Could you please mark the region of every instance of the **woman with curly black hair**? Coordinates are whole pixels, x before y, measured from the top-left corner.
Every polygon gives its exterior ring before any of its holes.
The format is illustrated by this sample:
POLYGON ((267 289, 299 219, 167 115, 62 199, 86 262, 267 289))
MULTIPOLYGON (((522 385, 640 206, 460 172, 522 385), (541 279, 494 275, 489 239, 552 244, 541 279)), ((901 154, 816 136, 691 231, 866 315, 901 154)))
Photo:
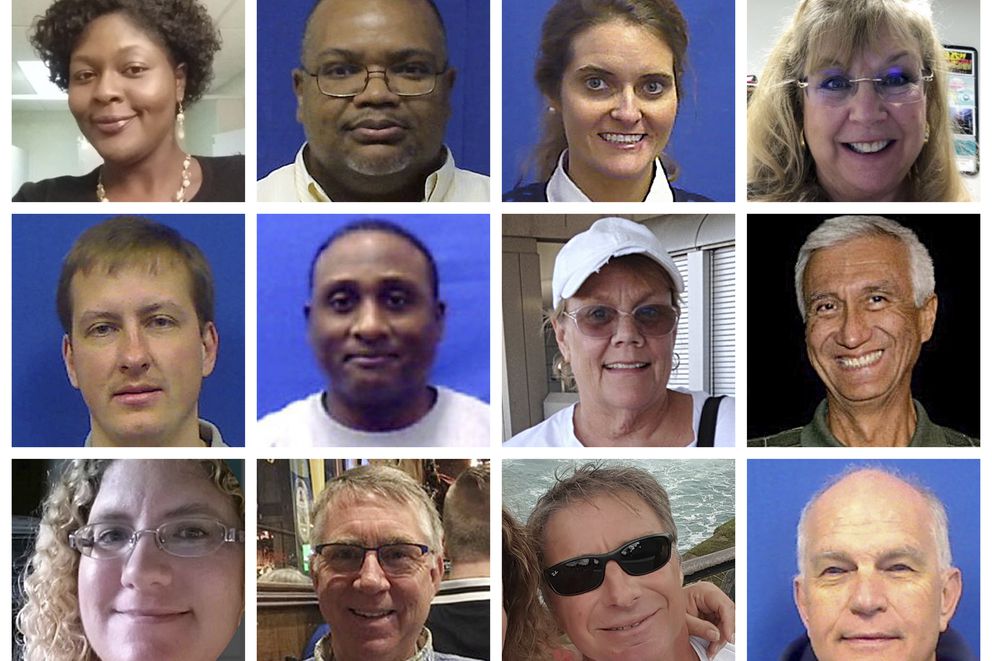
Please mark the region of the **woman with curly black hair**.
POLYGON ((216 157, 193 156, 183 149, 185 110, 205 93, 211 79, 213 57, 220 47, 220 38, 206 9, 196 0, 56 0, 43 16, 36 18, 29 40, 49 68, 51 81, 68 93, 68 105, 82 133, 105 162, 87 175, 59 177, 23 185, 13 201, 244 201, 244 156, 216 157))

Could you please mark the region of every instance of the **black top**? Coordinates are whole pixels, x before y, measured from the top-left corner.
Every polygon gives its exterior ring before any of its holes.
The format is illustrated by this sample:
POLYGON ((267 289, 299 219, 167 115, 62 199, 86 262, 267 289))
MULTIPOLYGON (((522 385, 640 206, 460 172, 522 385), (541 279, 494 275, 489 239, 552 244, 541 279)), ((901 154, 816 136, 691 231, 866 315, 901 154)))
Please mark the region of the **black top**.
MULTIPOLYGON (((243 155, 218 157, 193 156, 201 166, 203 179, 199 189, 190 202, 245 202, 244 176, 245 160, 243 155)), ((99 173, 99 167, 84 176, 64 176, 23 184, 13 199, 14 202, 97 202, 96 189, 99 173)))
MULTIPOLYGON (((517 187, 503 195, 503 201, 512 202, 548 202, 546 190, 547 182, 538 182, 531 184, 517 187)), ((713 200, 704 196, 688 192, 678 188, 672 187, 674 202, 709 202, 713 200)))

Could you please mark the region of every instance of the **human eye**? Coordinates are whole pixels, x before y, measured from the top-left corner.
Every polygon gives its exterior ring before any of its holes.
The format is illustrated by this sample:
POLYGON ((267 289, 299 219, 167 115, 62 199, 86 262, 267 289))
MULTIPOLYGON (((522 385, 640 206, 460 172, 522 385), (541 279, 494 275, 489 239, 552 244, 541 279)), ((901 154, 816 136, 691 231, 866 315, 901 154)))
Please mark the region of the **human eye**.
POLYGON ((383 294, 383 302, 386 308, 395 311, 401 311, 413 304, 414 298, 409 291, 401 289, 391 289, 383 294))
POLYGON ((656 78, 647 81, 642 84, 641 88, 644 94, 649 97, 660 97, 667 91, 670 86, 669 81, 660 78, 656 78))
POLYGON ((597 325, 602 325, 610 323, 617 315, 617 311, 612 307, 601 305, 591 305, 586 307, 582 311, 582 317, 589 323, 597 325))
POLYGON ((174 318, 164 315, 155 315, 148 320, 148 326, 154 329, 166 329, 174 327, 178 325, 176 320, 174 318))
POLYGON ((811 302, 810 309, 811 313, 817 316, 829 316, 837 311, 837 306, 835 301, 828 299, 818 299, 811 302))
POLYGON ((888 296, 883 293, 872 293, 867 298, 867 304, 870 309, 879 309, 884 307, 888 304, 889 300, 888 296))
POLYGON ((818 85, 819 89, 830 92, 845 92, 851 88, 851 80, 845 76, 834 74, 828 74, 823 76, 818 85))
POLYGON ((916 82, 914 77, 909 73, 902 70, 893 70, 879 76, 880 81, 879 85, 886 88, 898 88, 916 82))
POLYGON ((128 543, 133 532, 131 528, 123 525, 109 524, 99 524, 92 529, 91 538, 93 545, 106 549, 118 548, 128 543))
POLYGON ((327 307, 333 312, 339 314, 346 314, 353 310, 357 303, 357 298, 352 292, 340 290, 330 293, 326 299, 327 307))
POLYGON ((396 64, 390 67, 390 73, 396 75, 408 78, 418 79, 427 77, 434 74, 434 68, 431 64, 421 61, 410 61, 396 64))
POLYGON ((652 305, 643 305, 634 310, 634 316, 637 321, 651 324, 656 323, 662 319, 665 315, 665 311, 663 307, 659 305, 652 305))
POLYGON ((846 573, 846 569, 842 567, 834 565, 831 565, 826 567, 820 572, 820 576, 827 577, 835 577, 840 576, 846 573))
POLYGON ((327 78, 346 78, 357 75, 361 67, 352 63, 336 62, 329 62, 321 64, 318 70, 319 77, 327 78))
POLYGON ((608 82, 601 76, 593 76, 586 78, 583 82, 584 86, 588 91, 595 92, 601 92, 609 90, 610 87, 608 82))
POLYGON ((100 338, 107 337, 114 332, 115 328, 112 324, 105 322, 100 322, 92 325, 87 328, 86 333, 87 337, 100 338))
POLYGON ((135 77, 139 76, 149 69, 146 65, 136 63, 132 63, 125 66, 123 70, 124 74, 131 77, 135 77))
POLYGON ((94 71, 87 69, 81 69, 71 73, 70 78, 70 82, 74 84, 84 84, 94 79, 96 75, 94 71))

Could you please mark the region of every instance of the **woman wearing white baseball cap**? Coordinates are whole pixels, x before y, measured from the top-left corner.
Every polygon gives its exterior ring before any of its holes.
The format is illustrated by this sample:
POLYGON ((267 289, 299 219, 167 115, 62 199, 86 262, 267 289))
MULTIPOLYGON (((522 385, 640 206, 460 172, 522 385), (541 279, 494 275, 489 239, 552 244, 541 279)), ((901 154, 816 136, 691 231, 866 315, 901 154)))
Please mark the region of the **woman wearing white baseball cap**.
POLYGON ((552 282, 553 308, 550 319, 562 358, 562 377, 574 381, 579 394, 579 402, 558 412, 541 423, 513 437, 504 445, 539 447, 652 446, 734 446, 734 398, 712 397, 703 392, 667 388, 671 371, 677 367, 674 346, 684 284, 677 267, 657 238, 644 226, 624 218, 602 218, 566 243, 556 258, 552 282))

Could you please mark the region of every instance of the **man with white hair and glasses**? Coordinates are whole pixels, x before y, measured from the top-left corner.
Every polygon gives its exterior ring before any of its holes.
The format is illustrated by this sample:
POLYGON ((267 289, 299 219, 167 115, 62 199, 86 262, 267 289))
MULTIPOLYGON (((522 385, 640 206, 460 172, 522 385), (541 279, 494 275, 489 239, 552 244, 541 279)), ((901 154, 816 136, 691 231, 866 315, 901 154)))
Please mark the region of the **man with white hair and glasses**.
POLYGON ((827 219, 809 235, 800 250, 795 269, 796 297, 805 326, 807 357, 828 391, 809 424, 771 436, 749 441, 749 446, 877 447, 978 446, 978 440, 932 422, 920 402, 911 397, 912 374, 924 342, 931 339, 938 309, 933 262, 929 253, 913 231, 892 220, 876 216, 843 216, 827 219))

